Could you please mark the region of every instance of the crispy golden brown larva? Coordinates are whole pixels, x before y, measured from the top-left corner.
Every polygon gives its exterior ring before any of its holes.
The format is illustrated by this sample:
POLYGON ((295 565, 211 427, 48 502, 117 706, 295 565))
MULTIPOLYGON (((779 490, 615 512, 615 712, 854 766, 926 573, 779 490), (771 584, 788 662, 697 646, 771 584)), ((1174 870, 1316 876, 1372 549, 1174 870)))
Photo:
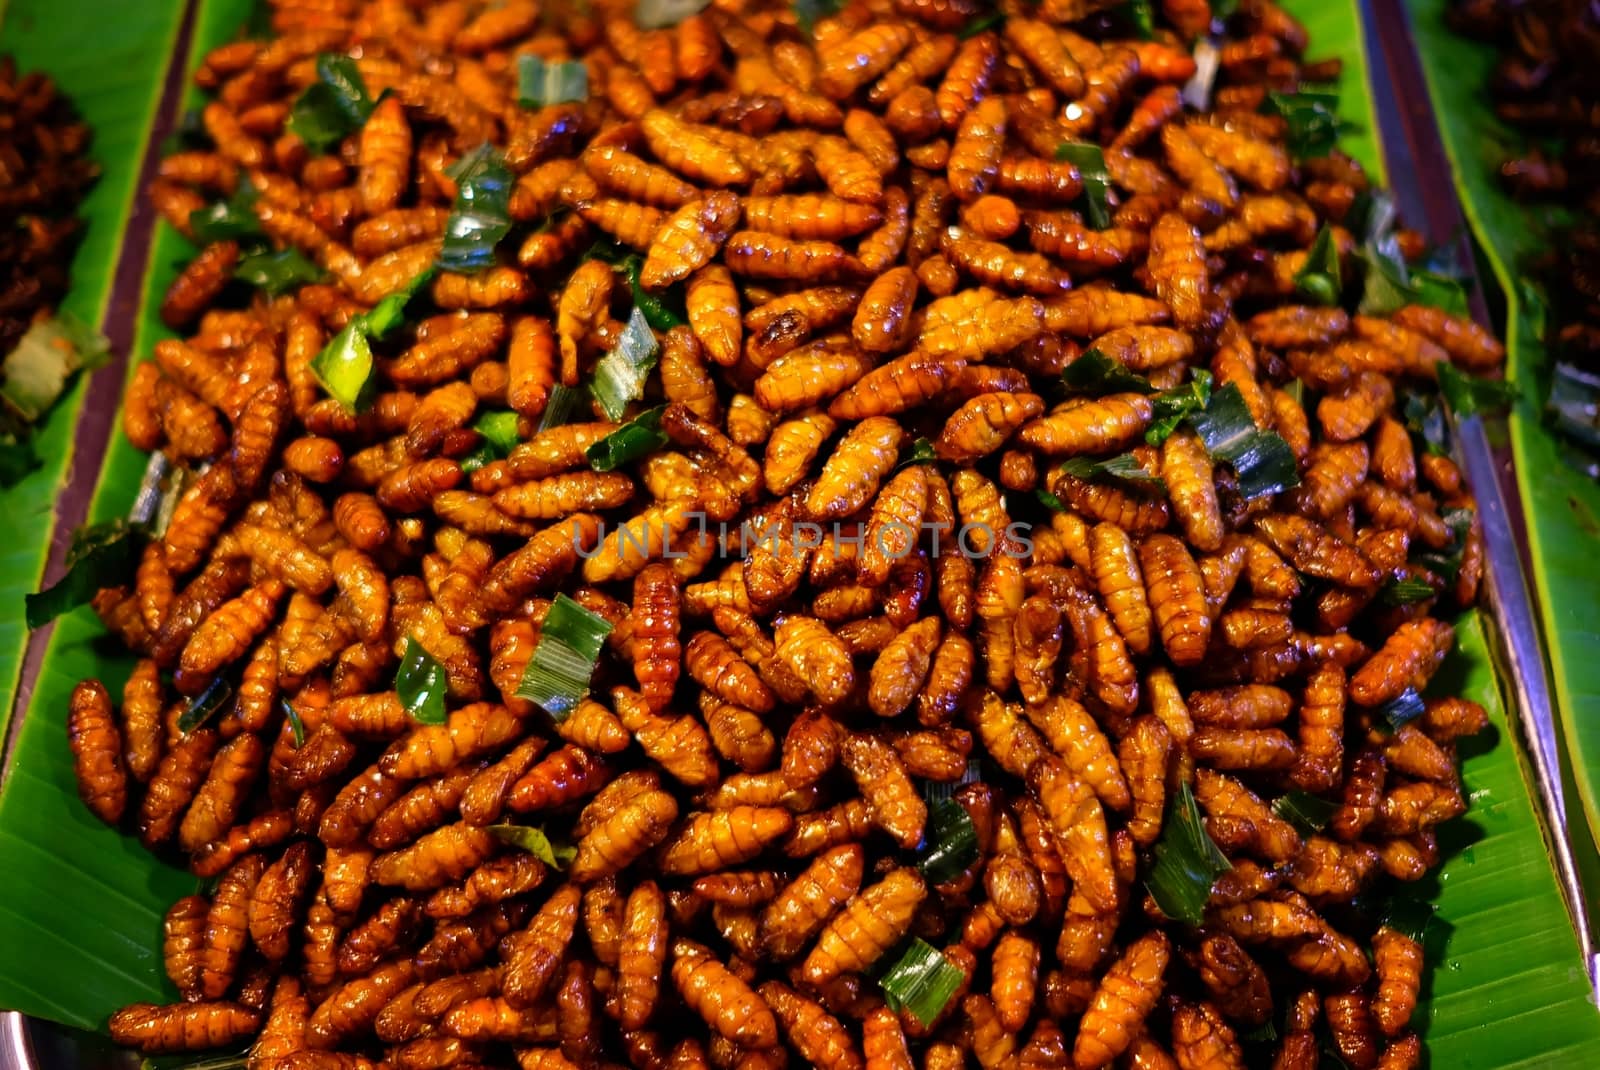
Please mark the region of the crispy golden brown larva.
POLYGON ((1463 698, 1435 698, 1391 732, 1385 704, 1425 687, 1454 640, 1443 614, 1472 605, 1483 565, 1472 499, 1448 459, 1418 454, 1396 396, 1426 390, 1465 326, 1439 315, 1353 317, 1300 303, 1293 280, 1323 224, 1343 256, 1348 212, 1368 183, 1341 155, 1294 162, 1283 122, 1256 109, 1301 79, 1305 31, 1268 0, 1247 0, 1229 21, 1213 111, 1187 112, 1176 91, 1195 71, 1186 43, 1210 24, 1206 3, 1166 1, 1152 41, 1106 33, 1085 5, 1061 1, 958 36, 981 13, 969 0, 855 0, 807 35, 785 5, 724 0, 665 28, 639 29, 630 4, 542 21, 534 4, 278 0, 274 38, 214 49, 200 67, 211 148, 169 159, 151 193, 180 229, 188 211, 250 179, 264 231, 328 274, 286 296, 203 310, 132 379, 128 433, 203 471, 130 581, 95 606, 144 658, 114 712, 110 695, 86 684, 72 710, 85 799, 156 847, 175 842, 216 890, 174 906, 166 925, 167 968, 185 996, 206 1002, 124 1009, 113 1033, 149 1052, 227 1045, 259 1028, 257 1067, 1235 1067, 1313 1065, 1325 1028, 1352 1066, 1413 1067, 1421 1056, 1409 1025, 1422 964, 1410 938, 1344 906, 1380 878, 1419 880, 1439 859, 1434 827, 1465 809, 1453 742, 1488 722, 1463 698), (474 277, 440 274, 409 317, 376 345, 372 405, 350 414, 324 396, 309 361, 356 314, 433 262, 455 191, 450 163, 485 140, 500 147, 516 180, 498 266, 474 277), (634 302, 618 270, 583 254, 597 239, 633 248, 642 286, 685 308, 634 411, 663 403, 663 446, 613 471, 592 471, 585 451, 618 429, 596 411, 538 431, 552 389, 586 381, 617 340, 634 302), (1188 428, 1147 445, 1157 408, 1141 386, 1064 397, 1060 373, 1090 349, 1171 390, 1204 369, 1298 464, 1300 485, 1246 499, 1239 474, 1188 428), (558 592, 610 624, 589 696, 556 722, 517 692, 558 592), (1180 786, 1231 863, 1196 926, 1166 919, 1142 882, 1180 786), (323 51, 350 51, 369 92, 387 94, 359 134, 314 157, 282 123, 323 51), (876 978, 909 936, 931 942, 961 977, 931 1022, 886 1004, 876 978), (941 784, 972 823, 978 857, 961 874, 931 881, 917 865, 941 784), (525 109, 516 103, 516 57, 582 60, 588 101, 525 109), (402 649, 417 642, 442 666, 448 714, 442 725, 409 718, 393 687, 402 649), (1062 141, 1098 141, 1110 176, 1109 226, 1084 217, 1085 181, 1062 141), (177 713, 219 673, 238 681, 238 698, 203 728, 178 730, 177 713), (509 412, 520 442, 504 458, 475 459, 478 416, 509 412), (509 821, 542 827, 571 858, 542 861, 488 830, 509 821), (1061 464, 1122 453, 1159 482, 1066 473, 1061 464), (1292 789, 1318 796, 1320 827, 1293 824, 1272 804, 1292 789))

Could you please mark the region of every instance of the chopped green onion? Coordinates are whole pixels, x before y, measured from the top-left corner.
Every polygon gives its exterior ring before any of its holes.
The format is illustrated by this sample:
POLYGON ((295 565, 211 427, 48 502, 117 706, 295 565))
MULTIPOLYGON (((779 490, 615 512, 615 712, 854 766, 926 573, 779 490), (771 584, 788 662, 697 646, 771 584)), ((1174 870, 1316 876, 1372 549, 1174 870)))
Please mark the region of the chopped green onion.
POLYGON ((1285 394, 1299 406, 1304 408, 1306 394, 1305 385, 1299 378, 1291 380, 1282 387, 1285 394))
POLYGON ((446 710, 447 676, 443 666, 416 639, 407 636, 402 651, 401 663, 397 671, 394 686, 408 716, 416 723, 430 725, 444 724, 447 718, 446 710))
POLYGON ((1061 464, 1060 471, 1077 478, 1091 481, 1106 477, 1132 482, 1164 486, 1164 482, 1159 475, 1149 472, 1132 453, 1125 453, 1103 460, 1096 460, 1086 457, 1074 457, 1061 464))
POLYGON ((1440 391, 1452 412, 1459 417, 1466 417, 1499 410, 1512 404, 1521 395, 1517 385, 1507 380, 1496 380, 1467 375, 1448 363, 1442 362, 1437 366, 1440 391))
POLYGON ((1239 493, 1248 500, 1299 485, 1298 464, 1286 442, 1274 432, 1259 430, 1236 384, 1231 383, 1213 392, 1209 403, 1204 410, 1190 414, 1189 421, 1211 455, 1230 464, 1238 477, 1239 493))
POLYGON ((409 303, 422 288, 432 281, 437 271, 436 267, 430 265, 399 290, 384 297, 370 310, 359 316, 364 332, 372 339, 383 341, 391 331, 403 323, 409 303))
POLYGON ((1102 148, 1096 144, 1066 141, 1057 147, 1056 158, 1073 164, 1079 172, 1083 185, 1083 215, 1090 228, 1103 230, 1112 224, 1109 203, 1110 178, 1107 171, 1102 148))
POLYGON ((1292 791, 1272 801, 1271 809, 1275 815, 1293 825, 1304 835, 1322 831, 1339 808, 1337 804, 1302 791, 1292 791))
POLYGON ((1447 583, 1453 583, 1460 572, 1466 541, 1475 516, 1470 508, 1454 508, 1446 510, 1440 515, 1453 535, 1452 544, 1446 548, 1421 552, 1414 555, 1412 561, 1440 577, 1447 583))
POLYGON ((966 979, 965 973, 953 964, 938 950, 918 937, 913 940, 902 957, 879 980, 887 1006, 896 1013, 908 1012, 923 1026, 931 1025, 942 1014, 966 979))
POLYGON ((1361 256, 1366 265, 1362 296, 1358 309, 1363 315, 1388 315, 1402 307, 1416 302, 1417 294, 1393 233, 1366 241, 1362 247, 1361 256))
POLYGON ((323 276, 322 270, 297 249, 288 248, 274 252, 268 251, 252 253, 243 257, 235 269, 233 277, 273 296, 278 296, 307 284, 319 281, 323 276))
POLYGON ((1291 155, 1298 160, 1327 156, 1336 147, 1339 131, 1337 112, 1340 97, 1336 86, 1302 86, 1298 92, 1269 91, 1263 108, 1282 117, 1287 125, 1287 142, 1291 155))
POLYGON ((1160 837, 1152 852, 1152 865, 1146 879, 1146 886, 1162 912, 1170 918, 1197 926, 1203 921, 1205 907, 1216 879, 1231 869, 1231 865, 1206 832, 1198 806, 1188 785, 1183 783, 1169 802, 1160 837))
POLYGON ((1403 606, 1426 601, 1435 597, 1438 592, 1426 581, 1414 577, 1392 581, 1380 591, 1380 601, 1387 606, 1403 606))
POLYGON ((1146 442, 1152 446, 1160 446, 1176 429, 1179 423, 1193 414, 1203 411, 1210 400, 1213 382, 1211 373, 1203 369, 1197 369, 1192 380, 1188 383, 1156 395, 1153 401, 1156 419, 1145 435, 1146 442))
POLYGON ((997 11, 976 17, 958 32, 958 39, 966 40, 1003 24, 1007 16, 1002 12, 997 11))
POLYGON ((303 720, 298 712, 286 698, 280 698, 280 704, 289 727, 294 748, 298 749, 304 745, 306 738, 306 732, 303 720))
POLYGON ((1225 21, 1233 16, 1237 12, 1239 5, 1239 0, 1211 0, 1210 7, 1213 19, 1219 21, 1225 21))
POLYGON ((584 404, 585 392, 579 388, 558 384, 552 388, 537 430, 541 432, 572 422, 584 404))
POLYGON ((286 125, 288 131, 298 136, 314 156, 321 156, 361 128, 376 105, 369 96, 355 60, 343 55, 323 53, 316 58, 317 80, 309 85, 296 101, 286 125))
POLYGON ((359 315, 346 324, 310 363, 310 369, 329 395, 349 412, 362 412, 370 405, 375 386, 375 365, 363 319, 359 315))
POLYGON ((147 536, 143 528, 119 519, 81 528, 74 532, 66 560, 66 574, 55 584, 43 591, 25 596, 25 618, 29 629, 37 628, 70 610, 88 603, 101 589, 129 581, 135 570, 147 536))
POLYGON ((550 62, 537 55, 523 54, 518 59, 518 103, 524 108, 538 108, 557 103, 587 101, 589 93, 587 65, 580 61, 550 62))
POLYGON ((616 346, 596 364, 590 393, 609 419, 615 421, 621 419, 629 403, 642 397, 649 372, 656 364, 659 347, 656 337, 642 311, 636 305, 616 346))
POLYGON ((42 465, 42 459, 38 454, 31 434, 25 432, 21 435, 0 434, 0 489, 10 489, 42 465))
POLYGON ((1214 83, 1220 68, 1220 49, 1211 41, 1202 36, 1195 43, 1192 56, 1196 66, 1195 73, 1184 86, 1181 92, 1182 101, 1194 110, 1202 112, 1210 111, 1214 83))
POLYGON ((1120 8, 1121 15, 1131 24, 1137 37, 1142 40, 1152 40, 1155 35, 1155 17, 1150 0, 1127 0, 1120 8))
POLYGON ((1244 1045, 1251 1046, 1275 1045, 1279 1039, 1278 1031, 1273 1021, 1269 1019, 1261 1025, 1247 1031, 1240 1033, 1239 1038, 1244 1045))
POLYGON ((934 463, 937 459, 933 444, 929 439, 920 436, 913 441, 909 450, 896 466, 896 471, 913 465, 934 463))
MULTIPOLYGON (((640 276, 643 260, 636 254, 630 254, 622 259, 619 264, 629 283, 635 305, 643 314, 650 326, 658 330, 666 331, 686 323, 685 315, 670 307, 664 295, 660 295, 646 291, 641 285, 640 276)), ((682 303, 681 294, 674 297, 681 308, 682 303)))
POLYGON ((228 198, 191 212, 189 219, 190 231, 194 242, 202 246, 221 241, 258 238, 264 235, 253 207, 259 195, 247 177, 241 177, 233 194, 228 198))
POLYGON ((1409 895, 1396 894, 1389 901, 1382 915, 1380 924, 1420 944, 1424 944, 1427 931, 1436 920, 1435 905, 1409 895))
POLYGON ((1419 270, 1411 274, 1411 279, 1418 304, 1439 308, 1453 315, 1464 317, 1469 316, 1469 310, 1466 289, 1460 280, 1434 271, 1419 270))
POLYGON ((964 807, 951 799, 931 806, 926 823, 921 857, 917 863, 928 884, 939 884, 952 880, 959 876, 979 858, 976 831, 970 815, 964 807))
POLYGON ((1402 414, 1408 430, 1420 439, 1427 453, 1446 457, 1449 452, 1449 427, 1443 408, 1435 396, 1412 393, 1406 397, 1402 407, 1402 414))
POLYGON ((668 443, 668 436, 660 430, 660 422, 666 406, 659 406, 646 411, 586 449, 585 454, 593 471, 608 472, 639 459, 668 443))
POLYGON ((1035 495, 1038 501, 1048 509, 1054 512, 1067 512, 1066 506, 1057 496, 1047 490, 1041 488, 1035 491, 1035 495))
POLYGON ((500 457, 506 456, 520 441, 518 430, 520 417, 517 413, 509 410, 491 410, 480 415, 473 425, 473 429, 483 436, 485 442, 492 446, 500 457))
POLYGON ((1325 223, 1319 231, 1308 253, 1305 264, 1293 278, 1297 293, 1316 304, 1331 306, 1339 304, 1342 290, 1341 267, 1331 225, 1325 223))
POLYGON ((513 177, 500 152, 487 142, 469 152, 446 169, 446 174, 457 183, 457 193, 452 211, 446 222, 444 242, 437 264, 445 270, 460 273, 472 273, 493 265, 495 248, 510 228, 509 200, 513 177))
POLYGON ((22 435, 41 419, 65 391, 69 379, 81 370, 94 370, 110 360, 109 341, 64 313, 54 317, 37 321, 26 331, 0 367, 0 432, 22 435))
POLYGON ((699 12, 708 6, 710 0, 638 0, 635 10, 635 21, 639 28, 648 30, 670 27, 699 12))
POLYGON ((837 14, 843 7, 842 0, 794 0, 792 5, 797 25, 807 37, 812 37, 816 22, 823 18, 837 14))
POLYGON ((1131 371, 1120 362, 1112 359, 1096 349, 1088 349, 1063 369, 1062 380, 1068 392, 1099 396, 1118 392, 1153 393, 1155 389, 1146 378, 1131 371))
POLYGON ((539 638, 517 691, 517 696, 536 703, 558 721, 565 719, 587 693, 602 646, 613 626, 605 620, 563 594, 557 596, 546 615, 539 638))
POLYGON ((495 824, 487 826, 487 831, 500 842, 522 849, 553 869, 563 869, 575 858, 576 850, 573 846, 553 844, 545 832, 541 828, 512 824, 495 824))
POLYGON ((233 682, 223 675, 218 675, 197 695, 191 698, 185 710, 178 719, 177 726, 180 733, 187 734, 204 724, 234 698, 235 690, 233 682))
POLYGON ((1425 703, 1414 688, 1408 688, 1399 695, 1378 707, 1375 712, 1381 718, 1386 721, 1392 730, 1396 731, 1425 712, 1425 703))

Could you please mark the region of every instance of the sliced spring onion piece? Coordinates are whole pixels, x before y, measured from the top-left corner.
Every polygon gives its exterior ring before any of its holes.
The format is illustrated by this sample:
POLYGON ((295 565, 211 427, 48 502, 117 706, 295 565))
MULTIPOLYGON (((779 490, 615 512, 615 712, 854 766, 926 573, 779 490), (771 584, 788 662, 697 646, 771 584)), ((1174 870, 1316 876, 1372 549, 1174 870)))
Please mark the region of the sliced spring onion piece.
POLYGON ((36 322, 26 331, 0 367, 0 432, 22 435, 49 410, 65 390, 69 379, 81 370, 92 370, 102 366, 110 359, 109 342, 97 333, 64 314, 36 322))
POLYGON ((591 394, 609 420, 621 420, 629 403, 642 397, 648 374, 656 364, 659 348, 656 336, 642 312, 636 305, 616 346, 597 363, 590 387, 591 394))
POLYGON ((1359 312, 1368 315, 1387 315, 1406 305, 1416 302, 1417 294, 1395 236, 1390 233, 1369 240, 1362 245, 1361 256, 1366 266, 1359 312))
POLYGON ((1311 302, 1325 306, 1339 305, 1342 289, 1341 268, 1331 226, 1325 223, 1319 231, 1308 253, 1306 262, 1294 278, 1296 292, 1311 302))
POLYGON ((1155 17, 1150 0, 1128 0, 1120 7, 1120 13, 1132 26, 1136 36, 1142 40, 1152 40, 1155 35, 1155 17))
POLYGON ((517 413, 509 410, 492 410, 479 416, 472 426, 496 451, 499 456, 506 456, 519 442, 519 417, 517 413))
POLYGON ((263 234, 253 206, 259 195, 247 177, 241 177, 233 194, 228 198, 192 212, 189 218, 190 231, 194 242, 201 246, 220 241, 260 238, 263 234))
POLYGON ((823 18, 837 14, 843 8, 842 0, 794 0, 792 7, 798 28, 808 37, 812 36, 816 22, 823 18))
POLYGON ((1213 457, 1228 462, 1238 477, 1239 493, 1247 500, 1281 491, 1299 484, 1298 468, 1294 455, 1284 440, 1274 432, 1260 430, 1256 425, 1238 387, 1231 383, 1213 392, 1206 408, 1189 415, 1188 420, 1213 457))
POLYGON ((310 369, 328 394, 349 412, 361 412, 369 406, 375 386, 373 356, 363 320, 358 316, 345 325, 310 363, 310 369))
POLYGON ((879 980, 887 1006, 897 1013, 908 1012, 924 1026, 931 1025, 945 1009, 966 979, 963 971, 949 962, 942 953, 918 937, 912 941, 903 955, 879 980))
POLYGON ((538 108, 557 103, 587 101, 589 93, 587 65, 579 61, 549 62, 537 55, 525 54, 518 57, 518 103, 524 108, 538 108))
POLYGON ((1291 791, 1273 801, 1270 807, 1276 816, 1292 824, 1304 835, 1322 831, 1339 808, 1337 804, 1302 791, 1291 791))
POLYGON ((1035 495, 1038 501, 1048 509, 1054 512, 1067 512, 1066 507, 1057 496, 1047 490, 1041 488, 1035 491, 1035 495))
POLYGON ((1438 592, 1428 583, 1420 579, 1408 578, 1390 582, 1380 592, 1380 600, 1383 604, 1391 606, 1401 606, 1426 601, 1435 597, 1438 592))
POLYGON ((1146 378, 1131 371, 1123 364, 1107 356, 1097 349, 1088 349, 1063 369, 1062 380, 1068 392, 1099 396, 1110 393, 1131 392, 1146 394, 1154 392, 1154 388, 1146 378))
POLYGON ((1305 384, 1300 379, 1296 378, 1291 380, 1282 387, 1283 391, 1298 405, 1304 408, 1306 395, 1305 384))
POLYGON ((409 303, 422 288, 432 281, 438 269, 430 265, 399 290, 384 297, 370 310, 359 317, 364 331, 372 339, 383 341, 390 332, 403 323, 409 303))
POLYGON ((1453 508, 1444 511, 1441 516, 1454 535, 1451 546, 1438 550, 1429 550, 1413 554, 1412 561, 1439 576, 1447 583, 1453 583, 1460 572, 1466 541, 1475 516, 1470 508, 1453 508))
POLYGON ((1206 832, 1198 806, 1187 784, 1182 784, 1169 802, 1160 837, 1152 852, 1152 864, 1146 879, 1146 886, 1165 916, 1197 926, 1203 921, 1205 907, 1216 879, 1231 869, 1231 865, 1206 832))
POLYGON ((1449 455, 1449 426, 1443 409, 1436 396, 1413 393, 1406 397, 1401 410, 1408 430, 1421 441, 1426 452, 1441 456, 1449 455))
POLYGON ((25 595, 25 622, 30 629, 37 628, 74 608, 88 603, 100 589, 128 581, 136 567, 147 536, 143 528, 120 519, 80 528, 74 532, 66 560, 66 574, 55 584, 39 593, 25 595))
POLYGON ((1060 465, 1060 471, 1080 479, 1093 480, 1108 477, 1131 482, 1155 485, 1165 485, 1160 476, 1145 469, 1137 458, 1131 453, 1125 453, 1101 460, 1084 457, 1074 457, 1060 465))
POLYGON ((409 717, 418 724, 436 725, 445 723, 447 717, 446 710, 447 676, 443 666, 414 638, 408 636, 403 647, 401 661, 395 677, 395 689, 409 717))
POLYGON ((280 698, 280 704, 289 727, 294 748, 298 749, 304 745, 306 737, 306 732, 303 720, 292 704, 286 698, 280 698))
POLYGON ((234 277, 272 296, 278 296, 307 284, 319 281, 323 276, 322 269, 296 249, 288 248, 283 250, 257 252, 244 256, 235 268, 234 277))
POLYGON ((1437 367, 1440 391, 1452 412, 1459 417, 1473 416, 1502 409, 1513 403, 1520 395, 1520 389, 1512 381, 1491 379, 1467 375, 1450 364, 1441 362, 1437 367))
POLYGON ((446 224, 444 242, 438 261, 439 267, 451 272, 472 273, 493 265, 495 248, 510 228, 509 200, 513 177, 500 152, 485 142, 469 152, 446 169, 446 174, 458 184, 455 202, 446 224))
POLYGON ((1406 724, 1425 713, 1425 705, 1423 700, 1414 688, 1408 688, 1399 695, 1377 708, 1376 714, 1389 724, 1390 729, 1397 731, 1406 724))
MULTIPOLYGON (((640 277, 643 260, 636 254, 629 254, 621 260, 619 264, 629 283, 635 305, 643 314, 650 326, 658 330, 666 331, 686 323, 686 317, 669 305, 666 295, 648 292, 641 286, 640 277)), ((682 307, 682 299, 680 291, 673 299, 682 307)))
POLYGON ((667 443, 669 437, 659 429, 665 406, 658 406, 643 413, 586 449, 585 454, 592 469, 597 472, 609 472, 644 457, 667 443))
POLYGON ((191 698, 184 712, 180 715, 177 725, 179 732, 185 734, 192 732, 209 720, 234 698, 235 690, 233 682, 226 675, 218 675, 197 695, 191 698))
POLYGON ((967 40, 991 29, 1001 26, 1006 21, 1006 14, 997 11, 976 17, 962 28, 958 33, 959 40, 967 40))
POLYGON ((1156 395, 1153 401, 1156 419, 1145 435, 1146 442, 1152 446, 1160 446, 1176 429, 1181 422, 1192 414, 1203 411, 1210 400, 1213 382, 1211 373, 1203 369, 1196 369, 1193 378, 1187 383, 1156 395))
POLYGON ((516 694, 539 705, 558 721, 565 719, 587 693, 602 646, 613 627, 610 623, 563 594, 557 596, 547 613, 539 639, 516 694))
MULTIPOLYGON (((1220 51, 1214 42, 1202 37, 1195 44, 1192 57, 1196 65, 1195 73, 1182 89, 1181 94, 1184 103, 1196 111, 1209 111, 1214 83, 1220 67, 1220 51)), ((1212 7, 1215 13, 1215 2, 1212 7)))
POLYGON ((575 856, 576 850, 574 846, 554 844, 542 829, 530 826, 511 824, 496 824, 487 826, 487 831, 500 842, 522 849, 553 869, 564 869, 575 856))
POLYGON ((956 878, 978 859, 978 848, 976 831, 970 815, 959 803, 948 799, 931 806, 926 823, 921 856, 917 864, 928 884, 939 884, 956 878))
POLYGON ((552 389, 541 417, 538 431, 543 431, 569 423, 578 415, 585 401, 585 392, 581 389, 557 383, 552 389))
POLYGON ((1337 144, 1339 129, 1337 114, 1339 95, 1337 86, 1318 86, 1304 85, 1296 92, 1269 91, 1263 108, 1282 117, 1287 125, 1287 144, 1291 155, 1297 159, 1326 157, 1337 144))
POLYGON ((673 26, 687 18, 705 9, 709 4, 709 0, 638 0, 635 10, 635 22, 642 29, 657 29, 673 26))
POLYGON ((298 136, 313 155, 322 156, 364 125, 375 105, 368 93, 355 61, 344 55, 321 53, 316 60, 317 80, 310 84, 296 101, 286 125, 288 131, 298 136))
POLYGON ((1112 223, 1109 199, 1110 179, 1106 167, 1102 148, 1096 144, 1077 142, 1065 142, 1057 147, 1056 158, 1072 163, 1078 170, 1083 184, 1082 204, 1084 219, 1091 228, 1102 231, 1112 223))
POLYGON ((912 443, 906 454, 896 465, 896 470, 902 469, 909 466, 921 464, 934 463, 937 459, 933 444, 928 438, 919 436, 912 443))

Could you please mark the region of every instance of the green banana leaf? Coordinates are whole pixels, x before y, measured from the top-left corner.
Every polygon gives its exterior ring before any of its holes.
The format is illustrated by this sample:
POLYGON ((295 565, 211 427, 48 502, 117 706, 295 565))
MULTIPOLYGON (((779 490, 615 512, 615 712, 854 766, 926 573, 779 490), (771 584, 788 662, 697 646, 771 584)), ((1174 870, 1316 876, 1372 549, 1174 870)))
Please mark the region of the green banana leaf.
POLYGON ((1600 661, 1593 656, 1600 641, 1600 600, 1594 596, 1594 549, 1600 537, 1600 485, 1569 464, 1562 441, 1549 430, 1542 417, 1552 360, 1542 341, 1545 304, 1539 288, 1523 276, 1523 265, 1548 250, 1564 219, 1559 210, 1516 203, 1505 193, 1496 176, 1500 161, 1523 150, 1526 140, 1491 114, 1485 85, 1498 53, 1487 45, 1456 36, 1443 23, 1444 0, 1407 0, 1417 44, 1456 182, 1468 219, 1505 295, 1507 308, 1508 376, 1523 384, 1523 396, 1510 417, 1511 438, 1527 522, 1533 568, 1562 726, 1578 794, 1591 832, 1600 836, 1600 726, 1591 714, 1600 706, 1600 661))
MULTIPOLYGON (((1453 856, 1430 883, 1442 920, 1429 944, 1432 964, 1417 1022, 1430 1043, 1433 1067, 1575 1066, 1600 1044, 1600 1017, 1588 1002, 1584 971, 1547 855, 1478 621, 1472 614, 1459 625, 1460 646, 1441 675, 1440 687, 1473 697, 1489 709, 1494 730, 1465 750, 1464 777, 1474 808, 1440 835, 1453 856)), ((114 688, 121 683, 128 661, 113 654, 91 613, 82 610, 61 619, 51 640, 0 800, 0 871, 14 876, 0 912, 0 1003, 78 1026, 99 1027, 113 1007, 130 999, 168 999, 158 961, 160 911, 194 887, 193 879, 156 863, 137 846, 98 825, 76 798, 60 715, 72 686, 83 676, 98 675, 114 688)), ((1315 54, 1344 56, 1346 76, 1341 115, 1353 127, 1347 145, 1376 175, 1381 173, 1357 0, 1294 0, 1288 6, 1312 28, 1315 54)), ((93 501, 92 519, 125 513, 144 461, 120 435, 114 437, 93 501)), ((143 354, 160 332, 154 308, 188 246, 164 229, 151 253, 138 351, 143 354)), ((201 0, 196 51, 228 38, 248 14, 249 0, 201 0)))
MULTIPOLYGON (((183 6, 181 1, 131 5, 95 0, 0 0, 0 53, 14 54, 22 70, 44 70, 71 96, 94 132, 92 154, 102 169, 102 177, 80 209, 89 226, 73 263, 73 285, 61 308, 84 324, 100 325, 106 312, 116 263, 136 194, 136 180, 150 135, 169 59, 174 53, 183 6)), ((80 377, 37 432, 36 449, 44 464, 0 497, 0 687, 0 738, 4 737, 28 636, 21 609, 21 595, 38 588, 50 542, 55 499, 73 463, 75 432, 86 384, 80 377)))
MULTIPOLYGON (((87 609, 58 620, 19 726, 0 793, 0 871, 9 877, 0 908, 0 1005, 86 1030, 102 1028, 109 1012, 130 1001, 175 999, 160 962, 160 922, 169 904, 197 887, 186 871, 157 861, 135 841, 101 824, 78 799, 62 714, 77 680, 96 675, 117 695, 131 665, 87 609)), ((179 0, 129 5, 98 0, 11 0, 0 42, 16 53, 23 67, 47 69, 68 87, 95 128, 95 145, 107 171, 95 198, 118 194, 121 213, 94 227, 76 266, 74 299, 85 322, 100 322, 127 212, 144 149, 151 139, 157 105, 169 63, 183 61, 178 34, 184 4, 179 0)), ((48 467, 6 497, 6 517, 27 510, 39 513, 38 528, 5 532, 5 546, 24 547, 25 562, 0 561, 0 587, 6 609, 0 622, 0 653, 20 652, 28 634, 22 621, 22 595, 39 584, 53 500, 69 464, 99 466, 102 458, 71 456, 77 421, 112 418, 112 413, 81 414, 82 384, 54 413, 41 445, 48 467)), ((144 273, 132 361, 146 356, 158 334, 160 297, 193 250, 163 224, 152 244, 144 273)), ((117 430, 104 460, 90 509, 90 522, 126 515, 146 463, 117 430)), ((196 22, 196 42, 228 40, 248 16, 250 3, 208 3, 196 22)), ((6 663, 5 688, 10 689, 17 667, 6 663)), ((190 50, 191 69, 204 50, 190 50)))

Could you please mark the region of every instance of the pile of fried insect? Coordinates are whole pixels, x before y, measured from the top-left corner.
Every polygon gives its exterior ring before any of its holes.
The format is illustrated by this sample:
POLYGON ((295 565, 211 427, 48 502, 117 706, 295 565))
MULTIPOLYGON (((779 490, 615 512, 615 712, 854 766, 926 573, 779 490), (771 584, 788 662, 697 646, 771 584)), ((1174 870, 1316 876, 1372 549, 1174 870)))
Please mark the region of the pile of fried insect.
POLYGON ((70 704, 71 737, 88 806, 215 882, 167 915, 164 956, 181 1001, 117 1010, 112 1035, 148 1053, 246 1048, 250 1068, 631 1067, 1315 1067, 1328 1049, 1353 1068, 1418 1066, 1423 1047, 1409 1025, 1424 964, 1414 912, 1372 908, 1439 863, 1436 826, 1466 810, 1454 742, 1488 724, 1473 701, 1422 694, 1455 640, 1449 617, 1474 603, 1484 555, 1471 493, 1436 438, 1437 384, 1496 370, 1503 348, 1470 321, 1391 286, 1372 249, 1419 251, 1355 163, 1327 143, 1335 63, 1306 64, 1303 27, 1268 0, 1244 0, 1222 21, 1204 3, 979 5, 973 0, 853 0, 835 12, 742 0, 593 7, 543 19, 536 3, 280 0, 268 39, 230 42, 206 54, 197 81, 211 93, 189 147, 162 161, 154 204, 201 248, 162 308, 182 339, 157 342, 125 399, 126 435, 189 473, 168 524, 93 606, 139 659, 119 699, 86 680, 70 704))

